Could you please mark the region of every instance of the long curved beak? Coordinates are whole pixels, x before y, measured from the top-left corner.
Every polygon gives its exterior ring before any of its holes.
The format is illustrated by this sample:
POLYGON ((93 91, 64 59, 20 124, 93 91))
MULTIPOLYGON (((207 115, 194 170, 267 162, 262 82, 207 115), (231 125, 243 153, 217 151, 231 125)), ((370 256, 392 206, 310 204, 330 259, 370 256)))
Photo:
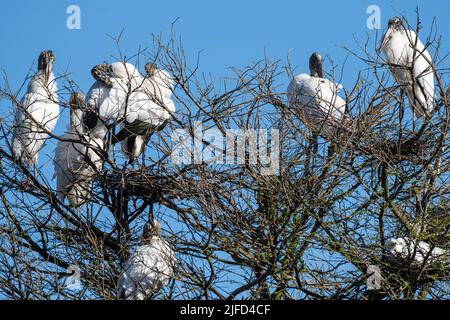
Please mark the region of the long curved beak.
POLYGON ((318 62, 316 67, 319 78, 324 78, 323 64, 322 62, 318 62))
POLYGON ((52 71, 52 67, 51 62, 48 62, 45 67, 45 76, 47 80, 50 78, 50 75, 52 71))
POLYGON ((384 50, 385 47, 390 40, 391 38, 392 29, 390 28, 388 28, 383 37, 382 40, 380 47, 377 49, 378 53, 379 53, 384 50))

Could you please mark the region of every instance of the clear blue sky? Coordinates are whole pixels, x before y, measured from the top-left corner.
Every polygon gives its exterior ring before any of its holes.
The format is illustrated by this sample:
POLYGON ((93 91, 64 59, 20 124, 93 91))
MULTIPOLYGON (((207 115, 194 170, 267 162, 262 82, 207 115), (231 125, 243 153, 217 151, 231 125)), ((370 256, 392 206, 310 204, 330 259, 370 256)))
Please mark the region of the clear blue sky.
MULTIPOLYGON (((347 53, 340 47, 345 46, 356 49, 355 37, 364 42, 367 35, 374 37, 377 31, 366 28, 367 6, 374 4, 381 8, 381 25, 384 29, 390 17, 403 12, 415 22, 415 8, 419 5, 424 31, 428 33, 433 17, 437 18, 437 31, 443 38, 442 53, 449 53, 450 7, 449 1, 408 1, 404 0, 392 1, 326 1, 322 0, 308 1, 245 1, 241 0, 215 1, 137 1, 133 0, 121 1, 53 0, 41 1, 24 0, 20 1, 2 1, 0 13, 0 67, 7 72, 12 88, 19 87, 31 65, 42 49, 53 49, 57 56, 56 73, 67 69, 85 92, 92 83, 90 72, 92 66, 105 60, 112 61, 111 56, 117 53, 113 42, 106 34, 117 35, 123 30, 122 47, 128 55, 134 54, 139 46, 151 46, 151 33, 170 33, 172 22, 179 18, 175 27, 178 34, 182 36, 185 48, 192 55, 201 50, 201 71, 211 73, 217 80, 229 73, 228 68, 232 66, 240 67, 262 58, 266 53, 269 58, 285 60, 289 52, 293 64, 298 66, 297 71, 307 70, 307 59, 312 51, 319 51, 332 59, 339 67, 345 59, 347 53), (78 5, 81 9, 81 30, 66 29, 67 7, 72 4, 78 5)), ((347 63, 342 83, 349 87, 353 84, 355 76, 362 67, 352 57, 347 63)), ((62 117, 58 124, 56 133, 61 133, 67 125, 67 117, 62 117)), ((2 102, 1 115, 5 113, 8 106, 2 102)), ((324 67, 330 68, 329 61, 324 67)))
POLYGON ((450 5, 449 1, 405 1, 360 1, 285 1, 245 1, 241 0, 217 1, 141 1, 129 0, 125 1, 45 0, 41 1, 23 0, 18 1, 3 1, 0 13, 0 38, 2 43, 0 53, 0 67, 6 69, 14 85, 21 81, 32 62, 41 50, 51 48, 56 52, 59 66, 74 71, 73 77, 86 89, 91 82, 89 68, 115 53, 114 44, 106 34, 116 35, 124 28, 123 49, 133 54, 139 46, 151 46, 150 33, 170 32, 171 22, 179 18, 175 29, 183 38, 186 47, 191 54, 203 49, 201 65, 203 71, 209 71, 218 76, 225 74, 225 69, 230 66, 241 66, 264 56, 264 49, 271 58, 283 60, 291 49, 293 63, 303 68, 307 66, 306 60, 311 51, 320 51, 332 57, 339 64, 346 54, 339 46, 344 45, 355 47, 353 36, 364 39, 365 33, 376 34, 366 27, 367 7, 374 3, 381 8, 383 29, 389 18, 399 12, 404 12, 413 19, 415 7, 419 6, 425 31, 429 26, 433 17, 437 18, 438 29, 444 38, 444 50, 450 46, 445 41, 450 31, 450 23, 448 16, 450 5), (66 25, 66 9, 71 3, 81 7, 81 30, 67 30, 66 25))
MULTIPOLYGON (((389 18, 400 13, 406 14, 414 25, 416 6, 419 6, 424 32, 428 34, 432 19, 436 17, 438 34, 443 38, 441 53, 445 54, 450 51, 450 4, 448 0, 397 1, 365 0, 341 1, 329 0, 289 1, 285 0, 259 1, 232 0, 220 1, 198 1, 176 0, 143 1, 129 0, 124 1, 60 0, 17 0, 13 1, 1 1, 0 18, 0 66, 8 75, 11 87, 15 89, 19 87, 33 62, 43 49, 53 49, 57 57, 56 72, 60 74, 67 69, 83 91, 87 91, 93 81, 89 72, 93 66, 105 60, 112 62, 111 56, 116 54, 115 44, 106 34, 117 35, 123 30, 122 47, 128 55, 134 54, 139 46, 152 47, 150 33, 170 33, 172 22, 179 18, 175 27, 178 35, 182 36, 185 48, 191 55, 202 51, 200 66, 202 72, 211 73, 217 80, 227 75, 229 66, 242 67, 266 56, 274 60, 282 59, 285 63, 288 53, 298 72, 307 71, 307 59, 312 52, 319 51, 330 58, 340 67, 347 55, 342 45, 356 49, 355 37, 364 42, 367 36, 374 38, 378 31, 366 28, 368 5, 378 5, 381 10, 381 27, 385 28, 389 18), (67 7, 73 4, 81 7, 81 30, 66 29, 67 7)), ((349 88, 353 85, 357 72, 364 67, 351 57, 347 63, 342 83, 349 88)), ((47 144, 40 157, 40 165, 45 164, 49 179, 54 170, 50 160, 53 156, 54 143, 47 144)), ((68 124, 67 113, 58 122, 56 133, 61 134, 68 124)), ((0 100, 0 116, 7 114, 11 105, 0 100)), ((330 65, 328 60, 324 67, 329 69, 330 65)), ((5 85, 1 76, 0 86, 5 85)))

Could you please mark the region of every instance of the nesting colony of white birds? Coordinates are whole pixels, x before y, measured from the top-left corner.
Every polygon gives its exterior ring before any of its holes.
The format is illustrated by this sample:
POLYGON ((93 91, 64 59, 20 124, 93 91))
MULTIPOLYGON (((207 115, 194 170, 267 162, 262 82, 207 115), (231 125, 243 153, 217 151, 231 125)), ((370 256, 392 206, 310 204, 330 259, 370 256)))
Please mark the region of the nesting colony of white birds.
MULTIPOLYGON (((429 119, 434 111, 435 103, 435 91, 433 62, 430 54, 419 38, 417 32, 406 28, 402 20, 398 16, 389 20, 388 27, 382 39, 378 50, 384 53, 387 62, 396 82, 406 94, 415 117, 429 119)), ((289 107, 299 111, 304 125, 310 129, 314 135, 319 135, 328 140, 340 128, 349 129, 345 122, 346 118, 346 102, 339 94, 343 87, 331 80, 325 78, 324 73, 322 56, 316 52, 311 55, 309 61, 310 74, 302 73, 294 77, 287 89, 289 107)), ((447 254, 447 251, 437 247, 433 247, 422 241, 418 242, 405 237, 387 239, 386 248, 391 258, 416 263, 430 263, 447 254)))
MULTIPOLYGON (((175 82, 167 72, 150 63, 145 66, 146 76, 142 76, 135 66, 126 62, 96 65, 91 72, 95 81, 86 95, 75 92, 70 96, 70 124, 66 133, 58 138, 54 159, 54 175, 58 197, 63 203, 66 198, 71 206, 78 208, 87 202, 91 196, 93 180, 102 169, 108 142, 106 138, 110 126, 119 124, 122 130, 112 138, 112 143, 122 142, 122 149, 130 163, 134 163, 144 151, 145 146, 155 131, 162 130, 175 112, 175 105, 172 99, 175 82)), ((52 51, 43 51, 38 58, 38 71, 30 82, 28 89, 16 111, 12 143, 12 150, 17 161, 37 167, 38 154, 53 131, 60 116, 60 112, 56 79, 52 69, 55 56, 52 51)), ((119 281, 119 297, 127 299, 146 299, 161 288, 171 278, 175 256, 169 246, 160 236, 160 226, 158 221, 146 223, 142 243, 125 263, 124 272, 119 281)))
MULTIPOLYGON (((121 130, 109 140, 114 144, 120 142, 124 153, 131 165, 144 153, 145 147, 153 133, 162 129, 174 114, 175 106, 172 98, 175 82, 169 74, 152 63, 146 64, 144 77, 135 66, 126 62, 115 62, 111 64, 100 64, 94 67, 91 72, 95 81, 84 98, 81 93, 73 93, 70 99, 70 125, 67 133, 58 139, 54 160, 57 193, 61 201, 67 199, 72 206, 77 208, 90 200, 93 181, 102 168, 104 156, 108 151, 106 136, 110 126, 119 124, 121 130)), ((32 79, 16 113, 12 143, 12 150, 17 160, 37 166, 38 154, 55 127, 60 113, 56 80, 52 68, 55 57, 53 51, 43 51, 38 58, 38 71, 32 79)), ((434 70, 431 56, 414 31, 406 29, 401 19, 395 17, 389 21, 388 28, 382 39, 379 50, 384 53, 393 75, 398 84, 406 93, 415 116, 428 118, 432 115, 435 103, 434 96, 434 70)), ((333 134, 346 118, 346 100, 338 94, 344 89, 341 85, 325 77, 322 56, 315 52, 309 59, 310 74, 303 73, 294 77, 288 88, 288 106, 301 113, 304 124, 316 134, 326 138, 333 134)), ((156 292, 172 277, 175 254, 160 236, 159 222, 148 222, 140 245, 126 263, 118 287, 118 297, 126 299, 144 299, 156 292)), ((428 244, 403 238, 392 238, 387 243, 387 250, 393 257, 410 258, 419 263, 423 262, 426 256, 436 257, 445 253, 439 248, 431 249, 428 244)))

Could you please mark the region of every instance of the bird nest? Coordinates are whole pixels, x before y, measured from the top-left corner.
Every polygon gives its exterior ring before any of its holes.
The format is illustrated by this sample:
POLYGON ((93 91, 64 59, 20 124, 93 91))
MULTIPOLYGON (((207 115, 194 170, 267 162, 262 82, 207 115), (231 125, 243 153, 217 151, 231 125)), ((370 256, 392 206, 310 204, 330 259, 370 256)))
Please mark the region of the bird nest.
POLYGON ((389 291, 398 291, 404 288, 406 283, 415 288, 425 287, 430 284, 439 279, 448 275, 448 266, 445 259, 435 259, 424 264, 413 260, 397 257, 385 257, 384 262, 380 267, 382 282, 381 288, 377 290, 378 294, 385 294, 389 291))
POLYGON ((177 176, 173 175, 172 176, 168 175, 162 176, 159 171, 148 169, 143 169, 134 170, 128 169, 120 171, 112 170, 108 170, 101 179, 102 184, 110 190, 120 190, 123 194, 141 197, 152 198, 159 198, 164 195, 166 197, 177 197, 176 186, 178 182, 177 176))
POLYGON ((363 153, 376 157, 386 163, 392 164, 407 161, 421 165, 428 163, 434 152, 436 144, 434 139, 427 134, 425 134, 418 136, 414 132, 410 132, 404 134, 401 138, 393 136, 385 136, 371 133, 360 137, 360 139, 356 139, 355 143, 358 149, 363 151, 363 153))

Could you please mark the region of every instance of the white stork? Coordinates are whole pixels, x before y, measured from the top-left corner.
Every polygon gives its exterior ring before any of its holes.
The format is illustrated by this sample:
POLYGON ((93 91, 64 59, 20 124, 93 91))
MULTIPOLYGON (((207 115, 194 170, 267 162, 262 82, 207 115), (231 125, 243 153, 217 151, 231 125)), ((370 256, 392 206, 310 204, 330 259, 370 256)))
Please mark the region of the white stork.
POLYGON ((131 255, 124 265, 124 270, 119 279, 118 284, 117 296, 119 299, 134 300, 144 300, 149 298, 166 284, 172 276, 174 266, 176 259, 172 250, 166 242, 161 238, 160 233, 161 229, 160 224, 157 220, 153 225, 148 222, 145 224, 141 244, 131 255))
POLYGON ((131 64, 123 62, 116 62, 111 64, 101 64, 94 67, 91 72, 96 81, 90 88, 86 97, 86 104, 88 113, 85 118, 88 132, 92 136, 104 138, 107 132, 107 125, 120 121, 126 115, 126 106, 128 99, 139 83, 143 83, 143 78, 135 67, 131 64))
POLYGON ((326 136, 332 134, 334 128, 340 124, 344 116, 345 110, 345 102, 337 93, 342 89, 342 85, 334 83, 334 82, 324 78, 322 56, 318 53, 313 53, 309 59, 310 75, 303 73, 296 76, 291 82, 288 87, 288 91, 289 107, 298 109, 302 114, 307 125, 312 131, 326 136))
POLYGON ((143 83, 144 79, 135 66, 129 63, 121 62, 115 62, 111 64, 101 64, 96 66, 92 69, 92 73, 96 81, 90 89, 86 98, 86 103, 88 107, 92 107, 98 114, 98 116, 103 123, 117 122, 125 116, 127 101, 132 93, 143 83))
POLYGON ((390 69, 399 85, 405 90, 411 106, 416 117, 426 116, 428 118, 431 114, 435 105, 435 96, 434 75, 432 57, 419 38, 416 32, 405 28, 402 21, 399 17, 394 17, 389 21, 387 30, 383 37, 379 50, 385 54, 386 59, 390 66, 390 69))
POLYGON ((28 88, 27 92, 21 101, 20 106, 17 110, 15 115, 12 145, 14 156, 18 159, 22 159, 35 165, 35 171, 37 166, 38 154, 48 136, 48 132, 52 132, 56 125, 59 115, 59 105, 56 80, 52 70, 52 66, 55 59, 55 55, 51 50, 41 52, 38 61, 38 70, 30 82, 28 88))
POLYGON ((89 91, 86 100, 88 108, 96 111, 99 121, 95 128, 102 128, 103 138, 106 133, 105 124, 123 122, 122 130, 111 140, 113 144, 124 140, 122 149, 132 164, 142 152, 144 145, 148 142, 152 133, 163 128, 175 110, 174 104, 171 98, 174 82, 166 71, 158 69, 154 64, 148 63, 145 68, 147 75, 145 79, 131 63, 117 62, 110 64, 99 64, 91 70, 96 81, 89 91))
POLYGON ((436 261, 439 258, 446 254, 446 250, 436 247, 435 246, 432 250, 430 245, 423 241, 417 242, 408 238, 398 237, 400 238, 391 238, 386 241, 386 248, 391 257, 404 260, 408 260, 411 259, 414 263, 418 264, 422 264, 427 257, 426 263, 429 264, 436 261))
POLYGON ((123 141, 122 150, 128 158, 130 163, 133 163, 143 151, 152 134, 163 129, 172 115, 175 111, 175 106, 172 98, 172 94, 174 86, 174 81, 166 71, 159 69, 152 63, 147 63, 145 67, 146 73, 146 77, 143 83, 136 91, 132 93, 129 99, 128 108, 123 128, 116 136, 116 138, 113 142, 123 141))
POLYGON ((54 176, 57 180, 57 192, 61 202, 67 197, 71 205, 77 208, 84 204, 89 198, 91 191, 93 177, 102 169, 102 159, 99 152, 103 149, 103 140, 102 138, 80 134, 79 129, 82 113, 84 102, 84 96, 77 93, 73 93, 70 99, 71 117, 71 123, 69 132, 62 136, 56 147, 54 160, 55 172, 54 176))

